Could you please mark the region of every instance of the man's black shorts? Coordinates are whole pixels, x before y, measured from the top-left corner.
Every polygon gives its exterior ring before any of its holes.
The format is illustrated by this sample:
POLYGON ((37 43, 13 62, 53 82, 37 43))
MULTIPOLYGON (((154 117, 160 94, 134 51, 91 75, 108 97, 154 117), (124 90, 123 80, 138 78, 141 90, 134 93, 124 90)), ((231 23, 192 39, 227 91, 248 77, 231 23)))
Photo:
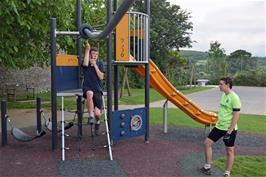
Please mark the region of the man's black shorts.
MULTIPOLYGON (((93 101, 94 107, 96 107, 101 110, 102 108, 102 92, 93 92, 93 101)), ((91 90, 89 89, 84 89, 83 92, 83 96, 86 100, 87 98, 87 91, 91 90)))
MULTIPOLYGON (((208 136, 208 138, 212 140, 214 142, 218 141, 222 136, 223 138, 225 134, 226 136, 227 131, 222 130, 218 129, 215 127, 214 127, 208 136)), ((235 142, 237 131, 235 130, 230 134, 230 138, 227 140, 223 140, 225 145, 225 146, 229 147, 233 147, 235 142)))

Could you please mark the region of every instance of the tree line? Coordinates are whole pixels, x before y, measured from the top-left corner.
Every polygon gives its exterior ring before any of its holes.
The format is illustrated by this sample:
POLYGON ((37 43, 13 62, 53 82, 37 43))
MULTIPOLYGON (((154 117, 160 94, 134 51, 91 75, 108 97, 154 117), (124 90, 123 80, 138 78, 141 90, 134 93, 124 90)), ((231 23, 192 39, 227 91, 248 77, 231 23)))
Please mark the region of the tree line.
MULTIPOLYGON (((191 36, 193 29, 193 25, 191 21, 191 14, 183 9, 178 5, 172 5, 166 0, 151 0, 150 32, 151 44, 150 56, 170 81, 175 85, 185 85, 191 83, 195 83, 197 79, 205 78, 210 80, 210 83, 216 83, 221 76, 229 75, 234 77, 239 84, 265 86, 265 63, 261 60, 254 58, 249 52, 242 50, 238 50, 227 56, 222 48, 220 43, 216 41, 210 44, 210 50, 205 52, 206 60, 192 60, 184 55, 179 50, 180 48, 191 47, 192 41, 191 36)), ((43 0, 2 0, 0 4, 0 52, 0 64, 12 68, 27 68, 33 66, 48 66, 50 63, 49 51, 50 43, 50 17, 57 17, 57 29, 67 31, 76 31, 75 18, 75 0, 53 0, 49 1, 43 0)), ((87 23, 92 25, 95 29, 102 30, 106 23, 106 0, 81 0, 82 12, 82 23, 87 23)), ((75 53, 75 44, 76 38, 65 36, 59 36, 57 48, 70 54, 75 53)), ((142 87, 144 82, 133 72, 127 72, 131 87, 142 87)), ((101 60, 105 60, 106 56, 106 41, 90 41, 91 45, 99 47, 101 60)), ((134 11, 144 12, 144 1, 136 1, 131 10, 134 11)), ((120 68, 120 75, 122 79, 123 75, 123 68, 120 68)), ((197 58, 196 54, 193 58, 197 58)))

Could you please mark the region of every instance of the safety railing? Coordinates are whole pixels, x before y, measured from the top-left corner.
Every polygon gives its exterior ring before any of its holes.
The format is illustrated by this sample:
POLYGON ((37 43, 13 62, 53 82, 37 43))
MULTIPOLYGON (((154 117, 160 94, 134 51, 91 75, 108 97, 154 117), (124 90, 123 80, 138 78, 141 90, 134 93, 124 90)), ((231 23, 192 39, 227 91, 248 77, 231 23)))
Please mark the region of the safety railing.
POLYGON ((116 27, 116 63, 128 63, 126 62, 135 63, 147 63, 148 61, 148 51, 149 49, 148 42, 149 24, 148 26, 149 21, 149 17, 147 14, 139 12, 127 12, 116 27))

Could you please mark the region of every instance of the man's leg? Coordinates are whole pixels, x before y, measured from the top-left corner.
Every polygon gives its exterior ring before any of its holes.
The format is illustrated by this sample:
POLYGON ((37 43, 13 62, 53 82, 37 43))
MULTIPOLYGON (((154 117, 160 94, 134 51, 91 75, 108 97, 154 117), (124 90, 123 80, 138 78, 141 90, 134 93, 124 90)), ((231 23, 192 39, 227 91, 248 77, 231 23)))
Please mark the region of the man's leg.
POLYGON ((95 93, 94 94, 93 100, 94 104, 95 108, 94 107, 96 121, 95 128, 95 134, 98 135, 99 135, 99 134, 100 118, 102 114, 101 112, 102 106, 102 102, 103 102, 102 98, 102 94, 97 92, 95 93))
POLYGON ((226 165, 226 172, 229 176, 232 169, 234 161, 234 147, 226 147, 227 160, 226 165))
POLYGON ((95 114, 96 122, 100 121, 100 118, 102 114, 100 109, 97 107, 95 107, 95 114))
POLYGON ((206 138, 204 142, 204 146, 205 158, 205 164, 207 164, 211 165, 212 161, 212 144, 214 143, 211 139, 207 138, 206 138))
POLYGON ((209 138, 206 138, 204 142, 204 146, 205 158, 205 163, 204 167, 207 168, 211 168, 212 160, 212 146, 214 142, 209 138))
POLYGON ((93 124, 94 112, 93 96, 93 92, 90 90, 86 92, 87 100, 87 106, 89 117, 88 122, 89 124, 93 124))
POLYGON ((97 107, 95 107, 95 116, 96 120, 95 129, 95 134, 98 135, 99 135, 99 130, 100 122, 100 118, 102 114, 100 109, 97 107))
POLYGON ((214 141, 207 137, 204 142, 204 146, 205 158, 205 163, 203 167, 199 169, 201 172, 207 175, 211 175, 211 171, 212 155, 212 145, 214 142, 214 141))

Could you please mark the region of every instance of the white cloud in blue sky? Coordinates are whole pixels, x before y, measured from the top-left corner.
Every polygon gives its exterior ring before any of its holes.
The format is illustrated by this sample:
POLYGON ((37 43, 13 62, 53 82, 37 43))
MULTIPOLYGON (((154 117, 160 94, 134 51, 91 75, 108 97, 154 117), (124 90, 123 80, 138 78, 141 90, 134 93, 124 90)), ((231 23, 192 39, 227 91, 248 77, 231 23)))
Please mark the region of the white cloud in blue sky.
POLYGON ((246 0, 173 0, 167 0, 172 4, 176 4, 181 6, 181 8, 191 13, 193 25, 193 30, 192 39, 198 42, 192 44, 192 50, 208 51, 210 46, 210 41, 217 41, 221 43, 227 54, 229 54, 238 49, 242 49, 252 53, 255 56, 265 56, 265 0, 250 1, 246 0))

